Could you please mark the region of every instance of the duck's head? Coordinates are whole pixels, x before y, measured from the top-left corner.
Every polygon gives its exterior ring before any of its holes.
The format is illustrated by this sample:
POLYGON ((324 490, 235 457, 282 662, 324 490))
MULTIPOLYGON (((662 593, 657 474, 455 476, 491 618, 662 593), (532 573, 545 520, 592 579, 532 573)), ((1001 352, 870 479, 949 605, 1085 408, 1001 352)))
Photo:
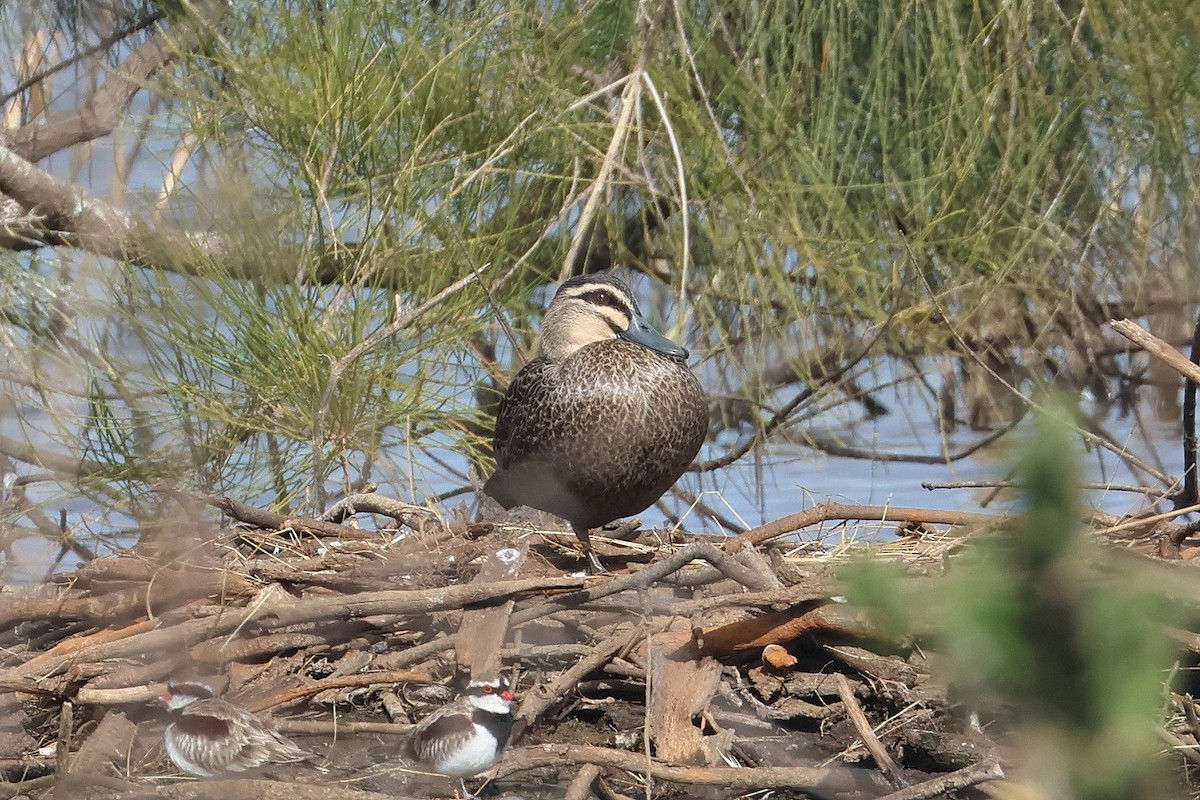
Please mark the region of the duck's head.
POLYGON ((597 342, 620 338, 671 358, 686 359, 689 351, 655 331, 644 319, 628 286, 608 271, 569 279, 560 285, 544 316, 542 327, 542 352, 552 360, 563 360, 584 346, 597 342))

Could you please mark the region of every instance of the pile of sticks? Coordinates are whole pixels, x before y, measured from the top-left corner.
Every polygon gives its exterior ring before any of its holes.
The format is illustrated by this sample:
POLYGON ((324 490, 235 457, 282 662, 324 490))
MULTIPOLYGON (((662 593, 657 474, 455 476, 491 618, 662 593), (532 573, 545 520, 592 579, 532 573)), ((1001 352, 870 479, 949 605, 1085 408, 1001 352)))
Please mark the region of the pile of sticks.
MULTIPOLYGON (((48 585, 2 589, 0 604, 0 796, 199 797, 375 798, 448 794, 448 782, 425 789, 399 755, 399 742, 414 721, 447 696, 445 685, 457 676, 504 672, 515 678, 519 696, 515 742, 489 777, 495 789, 526 797, 667 797, 701 786, 724 788, 727 797, 774 789, 774 797, 879 797, 914 800, 1002 778, 998 745, 954 713, 917 649, 883 639, 836 597, 830 548, 778 538, 834 519, 906 519, 905 510, 825 506, 727 540, 626 528, 595 540, 611 574, 585 578, 570 533, 506 523, 446 523, 429 512, 372 495, 348 499, 321 519, 287 518, 220 498, 207 498, 236 524, 214 531, 192 521, 144 538, 129 552, 97 558, 48 585), (183 671, 222 675, 230 685, 226 697, 256 713, 271 712, 281 730, 327 756, 330 778, 179 782, 161 754, 162 723, 152 705, 168 678, 183 671), (365 530, 345 523, 363 513, 388 516, 393 529, 365 530)), ((937 565, 956 533, 997 520, 981 515, 921 511, 900 540, 909 563, 937 565)))

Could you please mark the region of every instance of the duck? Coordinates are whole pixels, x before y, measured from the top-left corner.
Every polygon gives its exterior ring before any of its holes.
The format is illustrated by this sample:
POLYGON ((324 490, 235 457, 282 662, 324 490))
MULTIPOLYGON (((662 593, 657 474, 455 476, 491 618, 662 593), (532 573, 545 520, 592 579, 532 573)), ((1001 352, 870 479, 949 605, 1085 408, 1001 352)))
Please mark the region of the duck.
POLYGON ((164 743, 169 760, 184 773, 203 778, 222 777, 256 770, 267 765, 320 761, 319 756, 304 749, 286 737, 271 725, 249 712, 215 696, 213 685, 204 679, 171 679, 157 702, 172 713, 173 721, 165 728, 164 743))
POLYGON ((508 510, 522 504, 567 520, 581 545, 592 575, 607 572, 590 543, 590 530, 646 509, 663 495, 688 468, 706 438, 708 427, 707 397, 687 363, 688 351, 647 324, 627 284, 609 271, 566 279, 558 288, 542 318, 540 354, 517 372, 499 405, 493 441, 496 468, 482 490, 508 510))
POLYGON ((456 699, 425 716, 413 729, 408 739, 408 749, 418 765, 429 771, 459 779, 465 796, 472 796, 466 789, 465 780, 486 770, 496 763, 508 744, 514 725, 512 703, 515 697, 508 679, 502 675, 496 677, 472 679, 456 699))

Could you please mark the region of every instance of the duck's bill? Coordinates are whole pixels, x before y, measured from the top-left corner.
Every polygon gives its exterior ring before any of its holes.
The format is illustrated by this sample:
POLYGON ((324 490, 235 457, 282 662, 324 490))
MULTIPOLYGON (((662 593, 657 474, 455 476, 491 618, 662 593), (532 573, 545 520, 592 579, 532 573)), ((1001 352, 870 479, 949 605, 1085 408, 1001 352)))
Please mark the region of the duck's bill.
POLYGON ((655 330, 639 316, 635 316, 631 321, 630 327, 625 331, 617 335, 622 338, 651 350, 672 358, 686 359, 689 354, 688 350, 672 341, 655 330))

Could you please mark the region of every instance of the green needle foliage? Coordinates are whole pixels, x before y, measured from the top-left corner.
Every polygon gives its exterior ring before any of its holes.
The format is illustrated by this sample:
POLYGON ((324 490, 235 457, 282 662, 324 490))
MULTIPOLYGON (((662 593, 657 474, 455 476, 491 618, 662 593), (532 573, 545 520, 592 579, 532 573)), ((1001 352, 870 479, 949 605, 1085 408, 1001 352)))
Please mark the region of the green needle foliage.
MULTIPOLYGON (((486 471, 487 404, 534 343, 542 290, 570 271, 629 267, 649 315, 692 349, 716 406, 714 434, 734 430, 731 463, 776 435, 805 445, 811 419, 859 421, 899 398, 919 427, 1004 426, 1045 383, 1105 399, 1141 385, 1140 367, 1104 338, 1108 319, 1178 310, 1200 284, 1185 254, 1195 250, 1200 106, 1200 5, 1120 0, 849 3, 839 0, 697 3, 605 0, 383 3, 377 0, 157 3, 170 30, 206 13, 198 42, 139 85, 138 102, 72 179, 97 195, 122 178, 137 264, 106 257, 80 265, 74 239, 6 259, 31 301, 0 320, 7 353, 4 393, 14 398, 12 454, 40 469, 29 450, 85 457, 87 469, 57 471, 69 496, 82 475, 101 500, 118 480, 129 511, 159 482, 230 493, 250 502, 309 506, 366 481, 414 501, 469 482, 465 462, 486 471), (481 281, 333 373, 355 346, 394 321, 395 298, 410 309, 488 264, 481 281)), ((104 15, 78 15, 75 3, 43 2, 1 21, 0 52, 13 64, 41 38, 80 52, 104 39, 104 15)), ((101 62, 20 92, 30 115, 50 96, 60 105, 88 94, 101 62)), ((150 28, 101 50, 115 64, 158 31, 150 28)), ((122 20, 151 9, 116 2, 122 20)))
POLYGON ((1099 571, 1103 550, 1082 532, 1078 519, 1075 462, 1069 424, 1046 413, 1038 418, 1033 437, 1025 444, 1019 466, 1025 514, 1011 526, 965 544, 962 553, 952 559, 944 576, 918 588, 897 572, 866 563, 846 572, 852 597, 895 634, 903 630, 895 625, 916 625, 947 657, 948 676, 970 709, 1000 714, 999 725, 1012 728, 1023 780, 1038 787, 1034 796, 1096 800, 1161 796, 1155 730, 1162 711, 1163 684, 1171 664, 1171 652, 1162 628, 1174 617, 1167 600, 1137 576, 1099 571), (927 611, 925 619, 896 617, 895 605, 927 611))

